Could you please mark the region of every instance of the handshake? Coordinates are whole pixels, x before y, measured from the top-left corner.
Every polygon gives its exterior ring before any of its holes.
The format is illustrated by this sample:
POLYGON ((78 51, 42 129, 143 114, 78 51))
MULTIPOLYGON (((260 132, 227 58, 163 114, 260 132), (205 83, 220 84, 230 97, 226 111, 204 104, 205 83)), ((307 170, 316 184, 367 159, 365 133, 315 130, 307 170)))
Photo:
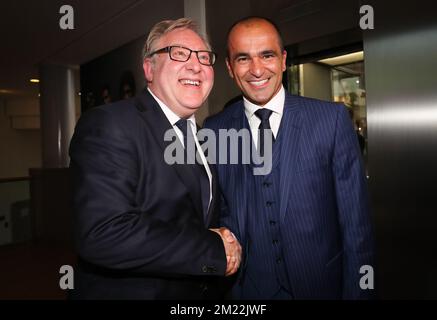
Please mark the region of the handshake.
POLYGON ((226 271, 225 276, 230 276, 237 272, 241 262, 242 249, 240 244, 232 232, 228 228, 220 227, 222 228, 210 229, 210 230, 215 232, 219 234, 223 242, 226 254, 227 260, 227 267, 226 271))

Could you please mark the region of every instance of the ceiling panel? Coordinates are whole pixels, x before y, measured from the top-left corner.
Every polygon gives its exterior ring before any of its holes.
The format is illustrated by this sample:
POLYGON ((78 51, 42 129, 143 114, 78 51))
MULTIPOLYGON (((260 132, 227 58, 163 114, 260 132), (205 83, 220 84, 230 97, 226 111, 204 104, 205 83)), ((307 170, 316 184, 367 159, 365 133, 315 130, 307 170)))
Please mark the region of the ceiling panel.
POLYGON ((29 79, 38 75, 38 66, 42 61, 79 65, 95 58, 141 36, 145 36, 152 25, 160 20, 170 18, 177 18, 183 15, 183 0, 95 0, 91 1, 69 0, 68 4, 74 8, 74 30, 62 30, 59 26, 59 19, 63 16, 59 12, 60 7, 67 2, 58 0, 30 1, 26 0, 0 1, 0 37, 1 41, 0 60, 0 90, 13 90, 13 92, 27 92, 33 94, 37 91, 37 86, 30 84, 29 79))

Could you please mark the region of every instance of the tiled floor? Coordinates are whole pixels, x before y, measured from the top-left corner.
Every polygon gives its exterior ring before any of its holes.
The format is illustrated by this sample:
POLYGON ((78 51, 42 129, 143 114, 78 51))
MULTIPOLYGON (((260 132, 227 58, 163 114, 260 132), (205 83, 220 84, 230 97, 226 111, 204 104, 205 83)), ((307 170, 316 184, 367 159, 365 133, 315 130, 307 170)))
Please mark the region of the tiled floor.
POLYGON ((39 243, 37 244, 31 243, 0 246, 0 299, 65 299, 67 293, 59 288, 59 281, 62 275, 59 272, 61 265, 74 265, 76 258, 71 249, 55 244, 39 243))

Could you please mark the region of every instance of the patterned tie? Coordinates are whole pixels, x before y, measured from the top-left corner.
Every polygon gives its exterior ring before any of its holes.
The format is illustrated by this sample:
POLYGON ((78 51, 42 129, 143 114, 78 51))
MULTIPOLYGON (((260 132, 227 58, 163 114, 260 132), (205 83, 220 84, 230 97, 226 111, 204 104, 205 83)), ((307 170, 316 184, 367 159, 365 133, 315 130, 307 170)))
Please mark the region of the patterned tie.
POLYGON ((269 130, 272 138, 272 142, 276 141, 275 140, 270 126, 269 119, 273 111, 268 109, 263 108, 259 108, 255 113, 255 114, 261 121, 259 128, 258 143, 257 143, 259 154, 260 156, 264 156, 264 138, 266 131, 264 130, 269 130))
POLYGON ((202 204, 204 217, 206 217, 208 210, 210 199, 210 186, 209 179, 203 164, 199 164, 196 160, 196 155, 198 152, 197 147, 194 140, 193 132, 189 126, 188 120, 182 118, 175 123, 175 124, 181 131, 183 133, 185 150, 185 156, 186 162, 189 158, 192 161, 187 162, 195 168, 196 175, 199 179, 201 191, 202 204), (191 146, 195 146, 195 154, 190 155, 187 149, 187 146, 191 146), (192 163, 194 159, 194 165, 192 163))

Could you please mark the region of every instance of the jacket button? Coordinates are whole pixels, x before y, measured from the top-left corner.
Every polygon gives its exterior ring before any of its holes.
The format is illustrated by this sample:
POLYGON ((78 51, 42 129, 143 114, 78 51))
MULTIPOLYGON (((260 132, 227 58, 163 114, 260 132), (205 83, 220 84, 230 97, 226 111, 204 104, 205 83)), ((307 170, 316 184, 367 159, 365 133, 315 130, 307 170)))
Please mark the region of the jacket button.
POLYGON ((201 283, 200 286, 200 288, 204 291, 208 289, 208 287, 206 283, 201 283))
POLYGON ((217 271, 216 267, 212 266, 208 266, 204 265, 202 268, 202 272, 207 273, 215 273, 217 271))

